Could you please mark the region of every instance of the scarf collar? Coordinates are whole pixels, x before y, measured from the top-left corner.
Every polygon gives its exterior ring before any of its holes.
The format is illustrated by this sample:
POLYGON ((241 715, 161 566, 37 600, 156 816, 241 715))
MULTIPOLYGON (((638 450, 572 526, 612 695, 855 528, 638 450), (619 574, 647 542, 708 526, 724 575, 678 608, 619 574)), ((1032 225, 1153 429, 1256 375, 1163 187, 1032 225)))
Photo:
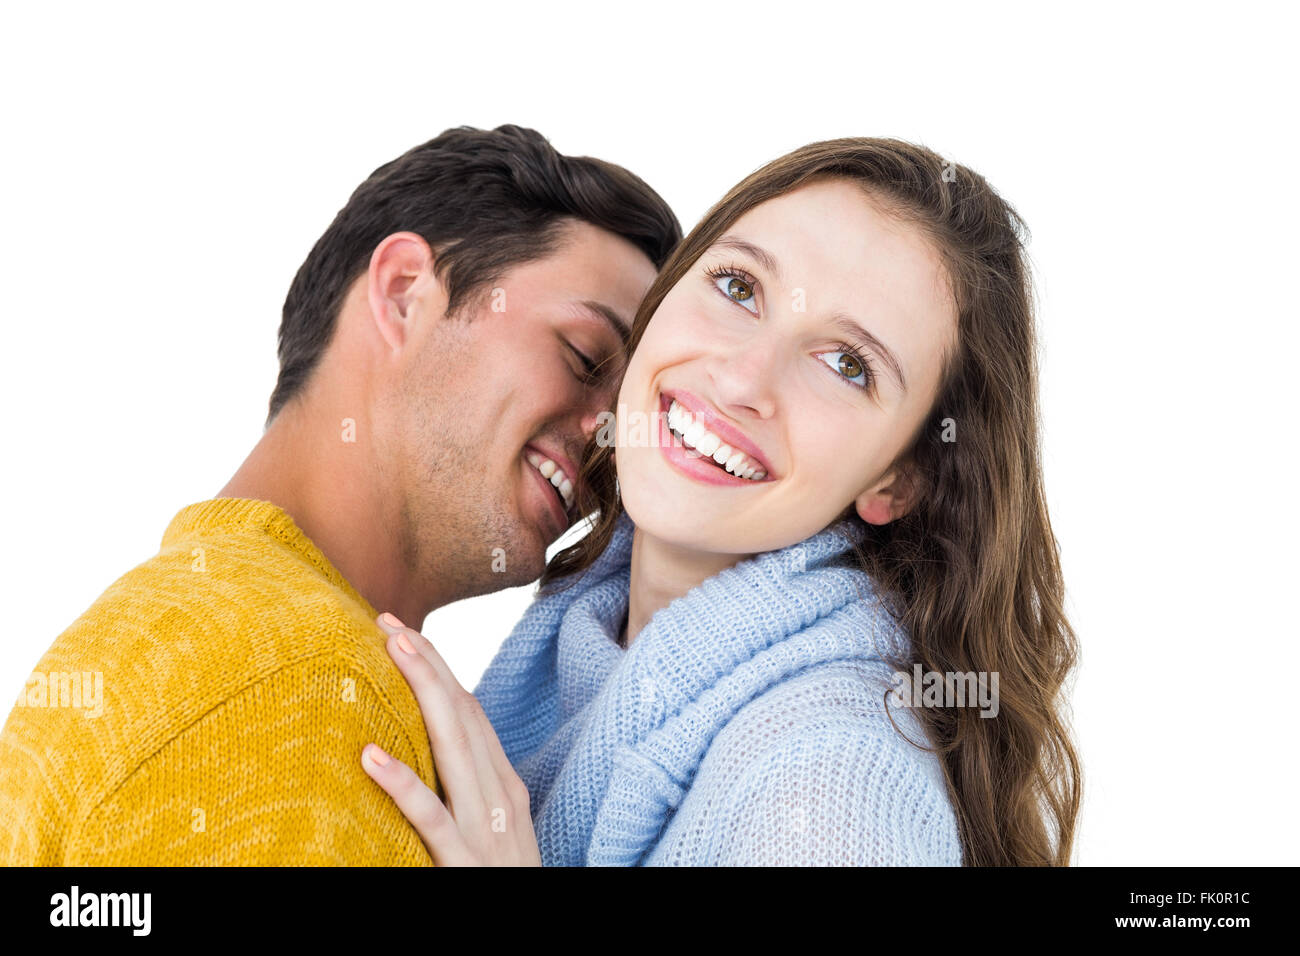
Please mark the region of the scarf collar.
POLYGON ((905 661, 909 652, 907 638, 880 602, 870 578, 847 561, 865 532, 851 521, 842 521, 788 548, 758 554, 716 574, 657 612, 625 651, 616 642, 628 604, 633 523, 622 514, 607 548, 592 565, 539 596, 504 644, 475 690, 510 759, 533 794, 536 830, 546 859, 545 833, 560 842, 585 829, 590 834, 563 852, 557 846, 549 862, 630 865, 642 857, 684 794, 711 740, 742 706, 779 682, 817 664, 854 659, 905 661), (549 799, 557 788, 566 792, 563 800, 549 799))

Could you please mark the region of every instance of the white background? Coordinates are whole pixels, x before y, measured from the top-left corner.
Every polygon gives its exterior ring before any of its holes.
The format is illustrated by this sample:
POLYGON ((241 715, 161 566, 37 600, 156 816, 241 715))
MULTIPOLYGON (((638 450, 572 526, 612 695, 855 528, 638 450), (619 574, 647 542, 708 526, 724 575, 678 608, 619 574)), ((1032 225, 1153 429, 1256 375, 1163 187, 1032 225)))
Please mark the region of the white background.
MULTIPOLYGON (((1083 658, 1071 702, 1086 782, 1076 859, 1081 864, 1294 864, 1296 623, 1284 609, 1294 592, 1294 512, 1297 208, 1294 31, 1278 6, 1234 3, 1226 15, 1187 5, 835 5, 805 2, 774 5, 351 4, 89 5, 8 3, 1 18, 0 274, 3 278, 3 610, 0 709, 6 712, 41 653, 116 577, 153 554, 174 512, 219 490, 258 439, 276 374, 275 337, 285 291, 308 249, 352 191, 375 167, 450 126, 516 123, 541 129, 563 153, 595 155, 631 167, 665 196, 688 229, 726 189, 757 166, 805 142, 847 134, 912 139, 983 173, 1028 221, 1041 313, 1046 479, 1083 658)), ((440 610, 424 628, 470 688, 531 596, 521 588, 440 610)))

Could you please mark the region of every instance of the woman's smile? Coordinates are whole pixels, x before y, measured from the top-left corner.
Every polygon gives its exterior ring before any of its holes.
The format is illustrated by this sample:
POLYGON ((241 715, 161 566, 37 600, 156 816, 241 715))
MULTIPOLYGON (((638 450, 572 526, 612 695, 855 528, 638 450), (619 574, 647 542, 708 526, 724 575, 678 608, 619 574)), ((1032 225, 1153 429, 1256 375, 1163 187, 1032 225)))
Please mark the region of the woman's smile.
POLYGON ((744 479, 760 481, 770 476, 772 471, 769 463, 757 446, 741 431, 731 424, 708 404, 693 393, 679 389, 662 392, 660 398, 660 409, 668 414, 668 427, 682 436, 687 445, 697 450, 700 455, 711 457, 728 472, 744 479))
POLYGON ((710 409, 707 404, 693 394, 682 390, 670 390, 659 393, 658 443, 666 460, 681 473, 694 480, 721 486, 743 486, 773 480, 766 459, 749 439, 710 409))

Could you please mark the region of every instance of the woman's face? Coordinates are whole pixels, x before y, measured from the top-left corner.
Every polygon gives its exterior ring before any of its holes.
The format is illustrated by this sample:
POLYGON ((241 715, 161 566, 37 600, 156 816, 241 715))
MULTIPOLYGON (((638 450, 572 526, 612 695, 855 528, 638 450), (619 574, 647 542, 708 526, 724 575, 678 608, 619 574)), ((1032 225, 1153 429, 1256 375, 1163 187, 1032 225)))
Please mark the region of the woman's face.
POLYGON ((956 346, 956 309, 938 256, 916 229, 882 214, 857 185, 835 179, 808 185, 757 206, 737 220, 668 293, 650 320, 626 371, 618 399, 620 426, 615 456, 621 495, 628 514, 642 532, 684 548, 728 554, 751 554, 786 547, 825 528, 852 504, 867 522, 884 523, 903 514, 911 504, 905 472, 894 463, 924 422, 935 400, 945 352, 956 346))

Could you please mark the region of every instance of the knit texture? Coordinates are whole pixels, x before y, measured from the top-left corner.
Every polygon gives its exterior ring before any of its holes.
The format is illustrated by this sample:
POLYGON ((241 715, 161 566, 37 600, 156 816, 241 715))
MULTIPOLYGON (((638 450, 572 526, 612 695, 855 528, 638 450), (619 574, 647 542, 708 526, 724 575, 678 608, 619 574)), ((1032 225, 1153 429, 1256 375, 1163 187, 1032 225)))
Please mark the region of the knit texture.
POLYGON ((0 735, 0 865, 431 865, 421 841, 388 795, 367 776, 359 763, 363 745, 373 741, 411 766, 432 787, 435 781, 428 738, 415 697, 389 657, 373 610, 280 507, 249 499, 218 499, 188 506, 171 521, 158 554, 123 576, 59 637, 40 661, 0 735), (99 708, 86 706, 97 673, 103 687, 99 708), (81 707, 68 689, 71 673, 81 675, 81 707))
POLYGON ((591 567, 539 596, 504 643, 474 690, 511 761, 529 789, 535 830, 545 865, 961 865, 957 824, 937 757, 902 738, 930 747, 916 715, 891 699, 885 709, 896 661, 908 660, 908 639, 882 605, 869 577, 843 560, 862 530, 845 521, 789 548, 758 555, 716 574, 654 615, 625 652, 616 642, 628 602, 633 523, 622 515, 609 546, 591 567))

